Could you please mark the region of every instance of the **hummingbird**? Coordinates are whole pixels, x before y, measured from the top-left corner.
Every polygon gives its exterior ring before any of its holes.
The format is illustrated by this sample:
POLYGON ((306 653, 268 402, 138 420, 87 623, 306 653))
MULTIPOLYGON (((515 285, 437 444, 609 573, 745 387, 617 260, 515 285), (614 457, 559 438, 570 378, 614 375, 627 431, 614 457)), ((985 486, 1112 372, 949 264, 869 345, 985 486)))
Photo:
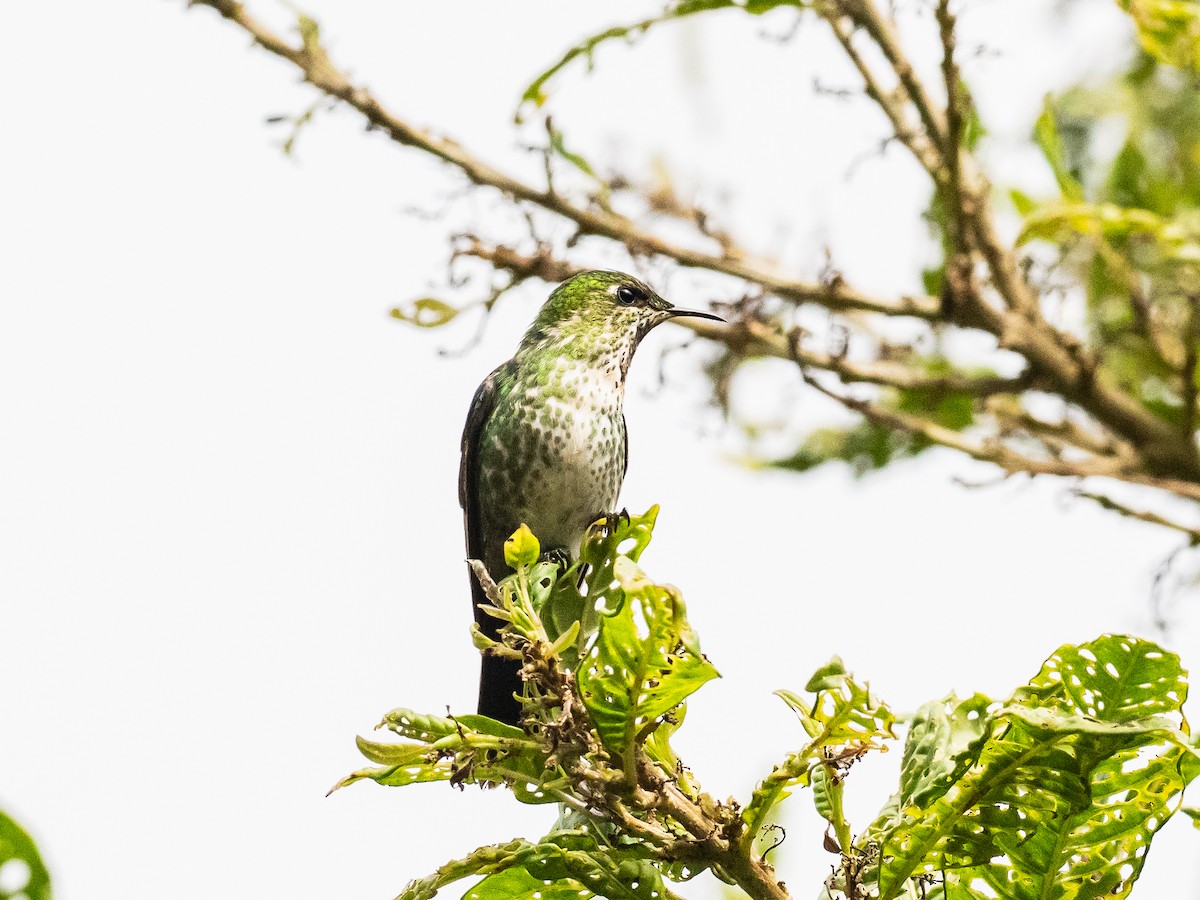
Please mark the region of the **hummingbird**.
MULTIPOLYGON (((564 281, 550 295, 525 334, 513 358, 497 367, 480 385, 473 398, 462 437, 459 487, 468 558, 482 561, 495 581, 509 574, 503 551, 504 541, 524 523, 539 538, 545 558, 573 559, 590 524, 614 512, 629 458, 623 404, 626 376, 639 342, 654 326, 684 316, 724 321, 711 313, 675 308, 641 280, 616 271, 588 271, 564 281)), ((521 683, 517 661, 483 655, 477 712, 509 724, 519 725, 521 683)), ((487 599, 474 573, 469 573, 475 619, 482 633, 495 640, 502 623, 479 608, 487 599)))

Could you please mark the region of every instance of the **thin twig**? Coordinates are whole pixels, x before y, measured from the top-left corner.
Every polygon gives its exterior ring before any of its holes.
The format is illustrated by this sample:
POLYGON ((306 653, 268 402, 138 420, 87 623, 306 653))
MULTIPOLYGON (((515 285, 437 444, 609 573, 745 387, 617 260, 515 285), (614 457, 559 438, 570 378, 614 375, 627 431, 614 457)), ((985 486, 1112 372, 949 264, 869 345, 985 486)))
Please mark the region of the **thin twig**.
POLYGON ((1104 476, 1122 478, 1122 461, 1113 459, 1094 459, 1086 461, 1040 460, 1020 454, 1000 442, 976 442, 958 432, 913 414, 883 408, 871 402, 840 393, 827 387, 802 369, 802 375, 807 383, 819 392, 876 423, 921 437, 930 442, 959 451, 975 459, 993 463, 1010 472, 1037 475, 1053 475, 1071 477, 1104 476))
POLYGON ((1163 527, 1179 532, 1187 536, 1192 546, 1200 545, 1200 530, 1169 519, 1151 511, 1133 508, 1117 501, 1107 496, 1084 490, 1074 490, 1074 495, 1095 502, 1103 508, 1128 518, 1163 527))
POLYGON ((327 53, 314 42, 295 49, 247 13, 242 4, 230 0, 189 0, 190 5, 209 6, 250 34, 257 44, 298 67, 308 83, 359 111, 371 125, 387 133, 397 143, 422 150, 458 168, 472 183, 496 189, 520 201, 528 201, 575 223, 582 233, 600 236, 622 242, 634 255, 660 255, 685 266, 719 272, 762 285, 770 292, 797 302, 815 302, 832 309, 858 310, 929 319, 938 317, 937 298, 909 296, 890 301, 860 293, 842 282, 826 285, 801 281, 780 273, 771 262, 755 258, 748 252, 717 256, 676 244, 637 226, 631 219, 612 212, 578 206, 560 194, 528 184, 485 163, 455 141, 433 135, 388 112, 370 92, 354 83, 331 63, 327 53))
MULTIPOLYGON (((1140 463, 1118 475, 1130 481, 1183 485, 1187 497, 1200 491, 1200 453, 1191 439, 1181 439, 1178 425, 1159 418, 1102 371, 1098 359, 1070 335, 1051 327, 1037 309, 1037 297, 1023 278, 1014 252, 997 237, 988 200, 990 190, 972 156, 959 148, 961 214, 972 244, 987 265, 990 281, 1002 305, 972 289, 949 311, 934 297, 912 296, 889 300, 867 295, 848 286, 842 278, 813 283, 791 278, 772 263, 735 247, 714 255, 666 240, 622 215, 572 202, 569 198, 519 180, 483 162, 459 144, 416 127, 385 109, 373 95, 334 66, 318 38, 315 24, 302 17, 300 46, 288 43, 251 16, 234 0, 190 0, 191 5, 209 6, 248 33, 257 44, 297 67, 307 82, 358 111, 371 127, 384 131, 397 143, 421 150, 451 164, 475 185, 493 188, 521 203, 530 203, 574 223, 579 235, 596 235, 619 242, 634 256, 655 255, 682 265, 726 274, 761 287, 764 292, 792 303, 812 303, 834 311, 873 312, 892 317, 907 316, 981 329, 995 336, 999 347, 1025 357, 1030 378, 1083 410, 1140 455, 1140 463)), ((947 122, 909 63, 892 28, 872 0, 829 0, 817 5, 867 85, 867 91, 891 121, 897 134, 939 186, 946 184, 947 122), (886 90, 852 40, 857 28, 876 44, 899 83, 895 90, 886 90), (907 111, 916 108, 916 121, 907 111)), ((737 338, 736 332, 713 332, 713 338, 737 338)))
POLYGON ((1200 295, 1192 294, 1187 297, 1188 309, 1188 323, 1186 335, 1184 358, 1181 370, 1183 413, 1181 427, 1184 439, 1190 442, 1194 442, 1197 420, 1198 378, 1200 366, 1200 295))

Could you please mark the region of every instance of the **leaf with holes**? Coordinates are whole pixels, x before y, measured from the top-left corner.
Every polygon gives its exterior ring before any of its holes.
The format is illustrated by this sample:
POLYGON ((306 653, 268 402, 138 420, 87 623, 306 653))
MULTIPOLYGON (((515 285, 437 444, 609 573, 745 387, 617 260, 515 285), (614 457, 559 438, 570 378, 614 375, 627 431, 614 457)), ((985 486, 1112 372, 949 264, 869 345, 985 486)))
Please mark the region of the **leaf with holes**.
POLYGON ((810 702, 789 691, 781 690, 775 693, 796 713, 808 735, 822 747, 849 745, 855 743, 871 742, 884 737, 893 738, 894 717, 889 708, 871 693, 868 686, 855 681, 837 656, 811 676, 805 688, 816 695, 810 702))
POLYGON ((687 621, 683 602, 676 588, 652 582, 629 556, 618 555, 610 566, 619 602, 615 610, 599 616, 595 638, 582 658, 577 674, 581 696, 605 745, 619 755, 626 755, 641 733, 648 734, 657 722, 706 682, 719 674, 700 652, 698 640, 687 621))
POLYGON ((1186 741, 1186 726, 1179 711, 1187 692, 1178 658, 1151 643, 1130 637, 1107 635, 1087 645, 1061 647, 1007 705, 990 712, 977 738, 954 755, 951 769, 935 748, 954 748, 938 714, 927 707, 919 735, 911 738, 905 753, 914 769, 921 759, 938 760, 933 778, 903 773, 899 806, 884 816, 887 826, 863 837, 879 844, 878 893, 884 900, 902 893, 909 878, 942 872, 950 885, 993 892, 1012 899, 1058 897, 1089 900, 1126 894, 1138 876, 1153 834, 1178 807, 1183 788, 1200 767, 1186 741))
POLYGON ((619 555, 636 562, 651 541, 659 509, 656 504, 640 516, 619 515, 603 527, 598 524, 587 532, 581 545, 578 559, 564 572, 551 580, 548 594, 534 603, 548 636, 553 641, 565 634, 576 624, 580 626, 575 649, 567 648, 561 655, 563 662, 572 668, 576 666, 580 653, 591 641, 596 631, 600 612, 610 613, 618 610, 625 599, 612 571, 619 555))
POLYGON ((592 835, 583 831, 553 832, 535 844, 525 843, 517 849, 491 874, 464 895, 464 900, 511 900, 515 898, 557 898, 579 900, 600 896, 620 900, 661 900, 668 896, 661 874, 647 858, 644 848, 638 844, 616 847, 600 846, 592 835))
POLYGON ((871 693, 867 685, 856 682, 846 670, 840 658, 835 656, 809 679, 806 689, 815 695, 809 702, 792 692, 783 690, 775 692, 795 712, 810 740, 802 749, 791 754, 758 785, 742 813, 742 819, 746 824, 745 841, 752 841, 766 821, 771 810, 788 795, 788 788, 793 785, 807 785, 810 781, 813 766, 837 748, 864 750, 880 748, 880 740, 894 738, 894 716, 890 709, 871 693))
POLYGON ((0 886, 0 897, 27 900, 51 900, 50 876, 33 839, 15 820, 0 811, 0 866, 5 872, 4 882, 0 886))
POLYGON ((1178 725, 1183 725, 1182 705, 1187 693, 1187 677, 1176 654, 1164 650, 1152 642, 1132 636, 1106 634, 1087 644, 1061 646, 1047 659, 1038 674, 1014 694, 1013 701, 1034 707, 1054 707, 1107 722, 1128 722, 1154 715, 1165 716, 1178 725))
POLYGON ((926 704, 919 709, 910 724, 901 765, 899 801, 902 808, 922 804, 931 794, 943 792, 955 773, 955 760, 970 743, 980 738, 991 707, 1000 706, 983 695, 977 694, 961 702, 952 695, 947 699, 926 704))

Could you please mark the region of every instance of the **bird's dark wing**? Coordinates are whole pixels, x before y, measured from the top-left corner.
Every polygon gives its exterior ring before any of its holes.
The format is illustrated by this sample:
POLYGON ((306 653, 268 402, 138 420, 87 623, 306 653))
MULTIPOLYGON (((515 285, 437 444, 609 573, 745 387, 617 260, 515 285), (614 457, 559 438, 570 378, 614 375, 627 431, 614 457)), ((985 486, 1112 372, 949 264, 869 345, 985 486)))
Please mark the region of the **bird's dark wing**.
POLYGON ((459 479, 459 495, 460 505, 466 512, 471 481, 475 477, 474 452, 477 447, 483 427, 494 406, 495 396, 495 385, 501 366, 488 375, 477 389, 472 399, 461 440, 460 447, 461 453, 459 479))
MULTIPOLYGON (((494 408, 498 390, 498 384, 511 370, 513 364, 511 360, 498 367, 481 383, 474 396, 469 410, 462 437, 459 479, 459 501, 464 513, 464 521, 468 559, 483 559, 482 523, 479 507, 478 486, 479 471, 478 452, 484 427, 494 408)), ((473 586, 476 580, 472 577, 473 586)))
MULTIPOLYGON (((510 360, 492 372, 478 388, 472 402, 462 436, 459 481, 459 500, 464 513, 464 526, 468 559, 485 559, 488 555, 485 546, 478 488, 479 472, 478 453, 485 425, 494 408, 501 384, 510 376, 515 364, 510 360)), ((521 682, 517 673, 519 666, 515 661, 485 655, 482 660, 478 710, 480 714, 514 725, 519 723, 520 705, 513 695, 521 692, 521 682)), ((473 614, 482 632, 495 640, 502 622, 483 613, 479 607, 488 601, 474 572, 469 572, 473 614)), ((506 572, 490 572, 498 581, 506 572)))
POLYGON ((622 475, 622 482, 627 473, 629 456, 628 451, 628 431, 623 410, 621 416, 624 447, 624 457, 622 475))

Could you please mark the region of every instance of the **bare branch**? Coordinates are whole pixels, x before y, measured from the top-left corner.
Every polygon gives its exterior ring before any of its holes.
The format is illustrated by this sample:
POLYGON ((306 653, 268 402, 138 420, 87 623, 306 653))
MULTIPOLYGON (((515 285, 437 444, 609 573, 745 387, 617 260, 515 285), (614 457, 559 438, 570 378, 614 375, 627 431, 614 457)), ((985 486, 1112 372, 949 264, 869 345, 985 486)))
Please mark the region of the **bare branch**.
MULTIPOLYGON (((1194 498, 1200 496, 1200 455, 1190 433, 1181 436, 1179 425, 1156 416, 1108 375, 1097 356, 1069 334, 1052 327, 1040 312, 1037 292, 1027 282, 1014 252, 997 236, 989 203, 990 188, 973 157, 960 144, 966 108, 954 55, 955 23, 947 0, 939 0, 938 19, 943 46, 942 76, 947 92, 947 107, 939 107, 903 52, 892 25, 880 11, 877 0, 824 0, 816 6, 862 77, 868 93, 892 123, 897 138, 907 146, 947 198, 957 253, 947 272, 955 281, 950 304, 928 295, 883 299, 854 290, 839 276, 813 282, 792 278, 774 263, 751 254, 692 214, 697 239, 717 244, 715 253, 669 241, 622 214, 527 183, 487 164, 454 141, 415 126, 385 109, 375 97, 333 64, 318 38, 315 24, 301 16, 300 43, 295 46, 267 29, 234 0, 190 0, 192 5, 209 6, 252 36, 258 45, 295 66, 312 86, 358 111, 372 128, 382 130, 398 143, 435 156, 456 168, 473 184, 496 189, 516 202, 544 209, 574 224, 579 236, 595 235, 618 242, 633 256, 650 255, 740 279, 788 303, 817 305, 836 312, 861 312, 947 323, 992 334, 1000 348, 1021 355, 1027 363, 1023 378, 1085 412, 1116 439, 1124 452, 1082 466, 1138 483, 1149 483, 1194 498), (885 60, 883 73, 874 70, 859 45, 863 39, 871 41, 885 60), (986 285, 967 277, 981 260, 987 269, 986 285), (1126 448, 1137 454, 1135 462, 1125 460, 1126 448)), ((865 381, 894 387, 931 386, 917 373, 811 354, 796 354, 787 335, 749 320, 724 326, 695 321, 693 330, 746 354, 774 355, 833 372, 848 381, 865 381)), ((1079 475, 1082 464, 1027 459, 984 443, 977 444, 921 420, 909 421, 866 405, 864 414, 1014 470, 1079 475)), ((459 253, 488 258, 510 271, 559 281, 567 268, 546 251, 524 256, 501 247, 486 248, 477 239, 459 253)), ((1020 389, 1020 384, 957 384, 980 395, 1020 389)), ((1185 389, 1195 411, 1194 389, 1185 389)), ((1195 360, 1186 360, 1194 374, 1195 360)))
POLYGON ((961 148, 963 143, 965 124, 963 106, 965 100, 960 74, 955 60, 956 38, 955 29, 956 21, 949 8, 950 0, 939 0, 936 10, 943 50, 941 68, 947 100, 946 111, 947 138, 944 153, 946 173, 945 184, 940 187, 944 202, 950 249, 949 257, 945 262, 945 298, 956 305, 959 297, 975 296, 979 292, 973 281, 973 263, 965 212, 973 203, 963 195, 961 173, 961 148))
POLYGON ((997 465, 1009 472, 1036 475, 1055 475, 1069 477, 1107 476, 1120 478, 1121 461, 1113 459, 1096 459, 1085 461, 1069 461, 1058 459, 1040 460, 1020 454, 999 442, 972 441, 960 433, 918 416, 894 410, 884 409, 876 404, 837 392, 823 385, 809 374, 804 372, 805 381, 816 390, 876 423, 922 437, 929 442, 957 450, 979 460, 997 465))
MULTIPOLYGON (((941 376, 931 376, 890 360, 883 360, 873 363, 854 363, 839 355, 817 353, 801 347, 797 329, 785 335, 758 321, 750 318, 727 323, 698 319, 682 319, 675 323, 690 329, 699 336, 724 344, 742 357, 771 357, 790 360, 807 367, 833 371, 845 381, 871 383, 903 390, 926 390, 936 394, 965 394, 979 397, 1002 393, 1016 393, 1033 386, 1029 375, 1013 377, 975 377, 954 373, 941 376)), ((462 235, 455 256, 470 256, 484 260, 496 268, 508 271, 519 281, 533 276, 551 283, 566 280, 584 269, 555 256, 549 247, 541 247, 532 254, 524 254, 509 246, 486 243, 474 235, 462 235)))
POLYGON ((857 310, 932 319, 940 313, 936 298, 911 296, 892 301, 875 298, 856 291, 842 282, 826 285, 796 280, 782 273, 769 261, 754 258, 747 251, 719 257, 673 243, 637 226, 632 220, 613 212, 580 207, 562 195, 527 184, 483 162, 453 140, 433 135, 388 112, 365 88, 353 84, 344 73, 332 65, 326 52, 314 41, 295 49, 247 13, 242 5, 232 0, 190 0, 191 5, 209 6, 248 32, 258 45, 298 67, 309 84, 359 111, 371 125, 385 131, 395 142, 422 150, 458 168, 472 183, 496 189, 519 201, 528 201, 575 223, 582 233, 606 237, 624 244, 633 255, 659 255, 685 266, 719 272, 762 285, 767 291, 795 302, 811 302, 836 310, 857 310))
POLYGON ((1164 517, 1151 511, 1135 509, 1106 496, 1083 490, 1074 490, 1075 496, 1091 500, 1100 505, 1104 509, 1115 512, 1125 517, 1177 531, 1187 536, 1192 546, 1200 545, 1200 530, 1182 524, 1164 517))
MULTIPOLYGON (((975 248, 988 267, 992 285, 1004 302, 1004 309, 991 305, 977 289, 955 296, 953 308, 943 309, 943 318, 963 326, 979 328, 996 336, 1000 347, 1024 355, 1030 366, 1031 374, 1051 390, 1080 407, 1138 451, 1152 478, 1200 482, 1200 455, 1193 440, 1181 441, 1175 428, 1146 409, 1102 372, 1099 359, 1071 336, 1052 327, 1040 313, 1036 296, 1022 275, 1015 254, 997 236, 988 196, 991 191, 972 156, 955 144, 960 169, 959 210, 951 214, 961 217, 975 248)), ((817 8, 864 79, 867 92, 890 120, 897 135, 942 190, 949 183, 945 113, 936 108, 903 53, 891 27, 872 0, 830 0, 817 8), (862 29, 883 53, 900 84, 890 93, 854 44, 855 29, 862 29), (907 108, 917 108, 923 130, 909 119, 907 108)), ((953 35, 953 21, 947 10, 940 19, 944 40, 953 35)))
POLYGON ((1197 379, 1200 374, 1200 319, 1200 295, 1188 295, 1188 324, 1186 332, 1185 350, 1181 368, 1181 391, 1184 409, 1181 428, 1185 440, 1193 442, 1197 424, 1198 383, 1197 379))
MULTIPOLYGON (((988 409, 999 421, 1002 430, 1019 430, 1041 439, 1045 439, 1060 448, 1076 448, 1096 456, 1121 457, 1127 465, 1135 465, 1137 458, 1136 451, 1106 434, 1096 432, 1072 420, 1067 412, 1058 421, 1047 421, 1036 417, 1018 403, 991 402, 988 409)), ((1005 398, 995 398, 1001 402, 1005 398)))

